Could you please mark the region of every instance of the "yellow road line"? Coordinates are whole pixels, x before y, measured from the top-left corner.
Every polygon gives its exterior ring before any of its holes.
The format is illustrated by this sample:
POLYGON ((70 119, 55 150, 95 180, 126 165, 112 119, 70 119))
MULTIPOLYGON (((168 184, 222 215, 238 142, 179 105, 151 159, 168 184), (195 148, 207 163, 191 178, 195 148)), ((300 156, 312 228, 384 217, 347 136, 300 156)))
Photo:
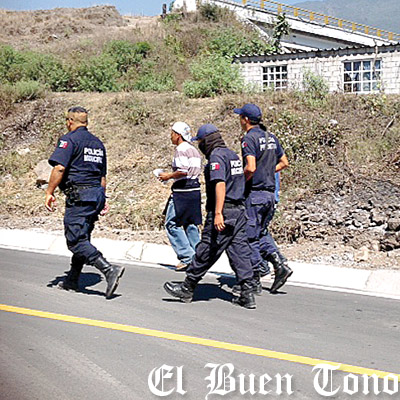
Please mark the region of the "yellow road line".
MULTIPOLYGON (((142 335, 199 345, 253 355, 308 365, 313 366, 323 363, 335 366, 340 365, 339 370, 357 374, 365 374, 369 376, 375 374, 382 379, 390 373, 382 371, 324 360, 263 349, 213 340, 189 336, 133 326, 103 321, 60 314, 0 304, 0 311, 3 311, 48 319, 56 320, 84 325, 110 329, 142 335)), ((396 377, 400 379, 400 374, 391 373, 396 377)))

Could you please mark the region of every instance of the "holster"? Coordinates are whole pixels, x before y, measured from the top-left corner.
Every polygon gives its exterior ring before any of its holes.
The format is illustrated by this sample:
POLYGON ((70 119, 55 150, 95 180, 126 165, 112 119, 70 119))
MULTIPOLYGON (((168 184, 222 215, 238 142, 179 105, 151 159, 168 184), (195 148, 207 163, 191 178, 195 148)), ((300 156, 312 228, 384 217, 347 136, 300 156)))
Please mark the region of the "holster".
POLYGON ((64 193, 66 197, 66 202, 67 206, 72 206, 77 203, 81 201, 78 185, 77 187, 73 182, 69 181, 65 185, 64 193))

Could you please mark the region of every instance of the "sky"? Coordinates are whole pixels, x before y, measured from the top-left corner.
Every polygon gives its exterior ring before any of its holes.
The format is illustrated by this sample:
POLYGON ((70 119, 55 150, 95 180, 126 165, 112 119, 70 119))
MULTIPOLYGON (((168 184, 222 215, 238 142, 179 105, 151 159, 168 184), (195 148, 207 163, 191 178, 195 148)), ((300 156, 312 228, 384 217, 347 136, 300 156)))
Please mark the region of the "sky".
MULTIPOLYGON (((59 7, 68 8, 79 8, 97 5, 114 5, 122 15, 148 15, 150 16, 161 14, 162 4, 166 3, 168 7, 171 0, 98 0, 0 0, 0 8, 11 10, 27 10, 50 9, 59 7)), ((301 2, 301 0, 278 0, 279 2, 290 5, 301 2)))

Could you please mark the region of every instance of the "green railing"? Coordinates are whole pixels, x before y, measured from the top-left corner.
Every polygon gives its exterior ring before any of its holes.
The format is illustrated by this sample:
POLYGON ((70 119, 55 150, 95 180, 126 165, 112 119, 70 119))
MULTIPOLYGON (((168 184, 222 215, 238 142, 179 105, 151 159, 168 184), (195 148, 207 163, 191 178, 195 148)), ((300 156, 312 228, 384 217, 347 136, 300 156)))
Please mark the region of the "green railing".
POLYGON ((328 16, 323 14, 284 4, 271 0, 241 0, 243 5, 248 5, 270 12, 277 14, 285 13, 287 16, 294 17, 327 26, 336 27, 351 32, 358 33, 356 32, 362 33, 379 38, 383 40, 400 42, 400 34, 395 33, 357 23, 334 17, 328 16))

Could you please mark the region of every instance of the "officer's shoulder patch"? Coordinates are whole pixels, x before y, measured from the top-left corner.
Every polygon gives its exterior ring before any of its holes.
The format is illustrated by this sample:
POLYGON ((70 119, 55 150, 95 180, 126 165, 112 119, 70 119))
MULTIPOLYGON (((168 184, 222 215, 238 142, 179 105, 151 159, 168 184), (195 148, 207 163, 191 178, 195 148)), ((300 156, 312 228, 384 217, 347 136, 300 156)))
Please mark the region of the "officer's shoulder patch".
POLYGON ((61 148, 66 149, 68 146, 68 141, 62 140, 60 140, 59 143, 58 147, 61 148))
POLYGON ((210 168, 213 172, 215 170, 219 170, 220 168, 220 164, 218 163, 212 163, 210 164, 210 168))

